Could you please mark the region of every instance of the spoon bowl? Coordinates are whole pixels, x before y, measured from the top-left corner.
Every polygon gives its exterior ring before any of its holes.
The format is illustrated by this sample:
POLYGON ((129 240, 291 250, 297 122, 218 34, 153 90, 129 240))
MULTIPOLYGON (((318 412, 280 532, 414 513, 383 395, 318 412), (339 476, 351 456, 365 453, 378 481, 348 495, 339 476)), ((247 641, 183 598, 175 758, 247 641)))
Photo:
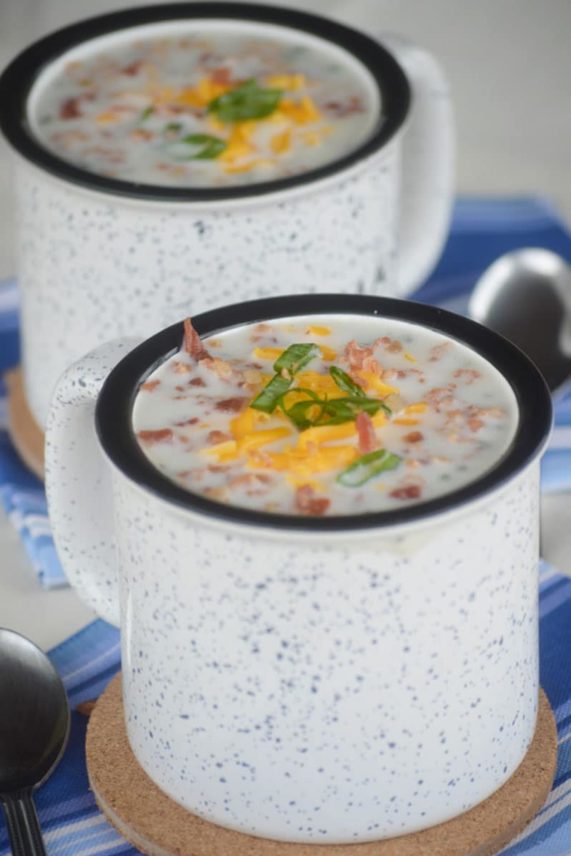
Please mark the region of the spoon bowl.
POLYGON ((530 357, 541 371, 554 397, 558 397, 565 393, 571 384, 571 267, 557 254, 541 248, 526 248, 508 253, 500 258, 487 269, 477 283, 471 297, 468 310, 471 317, 509 339, 530 357))
POLYGON ((63 683, 47 656, 31 642, 16 632, 0 628, 0 756, 0 797, 5 813, 14 856, 40 856, 45 853, 32 797, 32 790, 46 779, 60 759, 67 742, 70 720, 69 706, 63 683))

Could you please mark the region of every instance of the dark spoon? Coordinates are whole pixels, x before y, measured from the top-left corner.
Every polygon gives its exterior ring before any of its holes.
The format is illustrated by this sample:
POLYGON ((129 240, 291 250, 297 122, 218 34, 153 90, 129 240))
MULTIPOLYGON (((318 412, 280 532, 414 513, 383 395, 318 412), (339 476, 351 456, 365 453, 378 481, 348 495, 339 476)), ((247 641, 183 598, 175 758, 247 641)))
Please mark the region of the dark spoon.
POLYGON ((507 253, 492 264, 477 282, 469 304, 469 313, 474 319, 500 333, 520 347, 535 363, 542 373, 554 397, 558 398, 568 390, 571 379, 571 267, 557 254, 541 248, 527 248, 507 253))
POLYGON ((14 856, 45 856, 45 849, 32 795, 33 789, 46 779, 60 759, 67 742, 70 718, 68 702, 63 683, 46 655, 30 641, 14 631, 0 628, 0 800, 4 810, 12 849, 14 856))

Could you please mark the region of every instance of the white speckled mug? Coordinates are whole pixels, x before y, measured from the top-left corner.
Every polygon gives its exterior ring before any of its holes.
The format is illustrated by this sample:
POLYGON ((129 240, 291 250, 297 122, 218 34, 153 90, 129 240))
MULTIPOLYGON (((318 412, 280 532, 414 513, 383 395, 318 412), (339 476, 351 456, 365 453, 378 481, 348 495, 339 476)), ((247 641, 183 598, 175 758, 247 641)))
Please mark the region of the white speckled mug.
POLYGON ((89 348, 126 333, 147 336, 182 316, 240 299, 298 292, 343 291, 404 295, 413 290, 432 268, 446 237, 452 197, 452 138, 451 105, 442 71, 427 53, 395 37, 385 40, 391 52, 365 35, 328 20, 291 10, 235 3, 192 3, 149 7, 115 13, 73 25, 39 41, 17 57, 0 78, 1 128, 17 155, 15 165, 19 228, 19 279, 22 291, 23 367, 28 404, 41 429, 45 424, 51 392, 59 373, 89 348), (213 27, 230 22, 239 30, 260 34, 287 32, 351 64, 382 105, 378 125, 369 139, 341 159, 300 176, 241 187, 193 189, 144 185, 98 176, 74 166, 42 147, 33 133, 38 95, 62 65, 100 46, 133 36, 190 32, 206 25, 213 27))
POLYGON ((181 344, 182 324, 176 324, 138 345, 116 342, 99 348, 70 368, 58 383, 48 425, 46 450, 49 509, 57 548, 68 575, 84 599, 122 629, 123 686, 128 736, 139 763, 164 791, 193 812, 224 826, 275 839, 326 843, 361 842, 421 829, 458 815, 493 793, 516 769, 529 746, 535 727, 538 693, 537 597, 539 460, 551 426, 551 400, 542 378, 525 356, 505 340, 473 322, 427 306, 368 296, 314 295, 256 301, 204 313, 193 320, 201 336, 251 321, 326 313, 399 318, 437 329, 477 350, 508 378, 517 398, 520 418, 513 444, 493 469, 453 494, 384 513, 310 519, 231 507, 185 491, 158 472, 140 449, 131 426, 131 408, 140 382, 181 344))

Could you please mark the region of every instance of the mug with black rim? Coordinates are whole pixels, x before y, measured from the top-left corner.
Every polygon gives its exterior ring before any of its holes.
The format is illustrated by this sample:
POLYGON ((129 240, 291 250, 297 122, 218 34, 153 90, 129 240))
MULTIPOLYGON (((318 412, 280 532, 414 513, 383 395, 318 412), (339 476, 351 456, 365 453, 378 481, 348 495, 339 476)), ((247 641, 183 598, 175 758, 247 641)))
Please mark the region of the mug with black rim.
POLYGON ((192 319, 201 337, 268 320, 336 316, 349 323, 363 316, 407 322, 442 333, 477 352, 504 376, 516 397, 519 418, 510 447, 489 470, 438 498, 383 511, 320 517, 295 516, 229 505, 184 489, 155 468, 141 449, 133 429, 133 404, 142 381, 181 347, 184 326, 179 322, 139 344, 119 340, 100 347, 69 368, 58 382, 46 434, 46 482, 51 523, 58 552, 72 585, 102 617, 121 626, 124 709, 129 740, 138 762, 163 791, 191 811, 217 824, 267 838, 328 844, 368 841, 417 831, 459 815, 495 792, 520 765, 534 734, 538 701, 538 620, 537 609, 539 462, 551 428, 551 399, 540 373, 516 347, 481 325, 430 306, 385 298, 333 294, 272 298, 212 310, 192 319))
POLYGON ((38 41, 13 60, 0 79, 0 127, 14 151, 18 218, 18 273, 22 294, 22 357, 26 398, 36 423, 44 429, 51 391, 60 372, 87 349, 128 331, 145 336, 182 316, 233 301, 274 294, 329 291, 407 295, 424 279, 441 251, 447 230, 452 200, 452 139, 451 106, 445 78, 429 54, 394 36, 380 41, 333 21, 299 11, 238 3, 181 3, 125 10, 74 24, 38 41), (50 82, 65 65, 128 40, 219 31, 220 27, 257 36, 298 42, 349 66, 372 96, 378 116, 367 139, 338 158, 300 175, 237 186, 194 188, 141 183, 89 172, 42 145, 37 132, 37 104, 50 82))

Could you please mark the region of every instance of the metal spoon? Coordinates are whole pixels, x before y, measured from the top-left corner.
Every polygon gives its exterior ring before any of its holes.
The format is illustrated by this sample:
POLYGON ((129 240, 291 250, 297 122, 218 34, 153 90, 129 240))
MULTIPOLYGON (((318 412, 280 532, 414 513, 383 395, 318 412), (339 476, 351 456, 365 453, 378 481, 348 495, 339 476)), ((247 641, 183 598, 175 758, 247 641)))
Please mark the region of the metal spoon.
POLYGON ((44 653, 31 642, 19 634, 0 627, 0 798, 5 814, 12 849, 14 856, 45 856, 45 849, 32 795, 33 789, 47 778, 61 757, 68 738, 70 718, 67 697, 61 679, 44 653))
POLYGON ((527 248, 507 253, 489 267, 478 281, 470 299, 468 310, 471 317, 509 339, 528 355, 541 371, 554 397, 560 397, 571 385, 571 268, 558 254, 541 248, 527 248))

